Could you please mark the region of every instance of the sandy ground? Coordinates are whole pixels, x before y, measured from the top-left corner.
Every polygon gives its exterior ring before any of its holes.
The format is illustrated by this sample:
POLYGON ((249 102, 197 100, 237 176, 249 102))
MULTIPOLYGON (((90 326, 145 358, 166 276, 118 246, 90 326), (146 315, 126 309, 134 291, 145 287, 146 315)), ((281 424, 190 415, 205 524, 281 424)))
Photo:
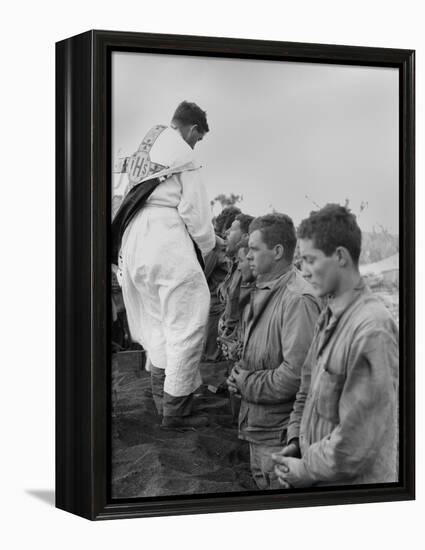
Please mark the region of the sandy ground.
MULTIPOLYGON (((113 388, 112 403, 112 496, 116 498, 149 497, 191 494, 238 492, 257 490, 249 471, 249 453, 247 444, 237 439, 237 426, 232 414, 229 400, 226 395, 211 393, 207 388, 208 384, 217 386, 225 379, 228 363, 203 363, 201 369, 204 385, 198 390, 197 409, 210 417, 210 426, 200 429, 180 432, 160 429, 160 419, 152 401, 149 373, 142 369, 140 357, 132 353, 114 354, 112 365, 113 388)), ((398 323, 399 294, 397 288, 377 283, 371 287, 390 311, 398 323)))
POLYGON ((238 440, 236 422, 232 416, 227 395, 210 393, 206 385, 217 385, 224 380, 227 363, 206 363, 201 366, 204 385, 198 390, 197 409, 209 416, 210 426, 196 430, 184 431, 173 431, 160 429, 160 418, 156 412, 151 396, 149 373, 141 369, 133 354, 114 354, 113 366, 112 469, 112 498, 147 497, 192 494, 221 493, 252 490, 256 489, 249 472, 249 453, 247 443, 238 440))

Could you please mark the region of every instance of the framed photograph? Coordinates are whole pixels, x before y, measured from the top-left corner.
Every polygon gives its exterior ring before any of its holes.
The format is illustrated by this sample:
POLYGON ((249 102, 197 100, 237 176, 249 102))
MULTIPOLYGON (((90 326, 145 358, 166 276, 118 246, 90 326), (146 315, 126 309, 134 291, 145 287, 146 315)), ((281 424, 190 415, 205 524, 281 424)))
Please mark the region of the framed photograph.
POLYGON ((414 51, 408 50, 105 31, 91 31, 56 43, 56 214, 57 218, 56 507, 92 520, 415 499, 414 282, 414 51))

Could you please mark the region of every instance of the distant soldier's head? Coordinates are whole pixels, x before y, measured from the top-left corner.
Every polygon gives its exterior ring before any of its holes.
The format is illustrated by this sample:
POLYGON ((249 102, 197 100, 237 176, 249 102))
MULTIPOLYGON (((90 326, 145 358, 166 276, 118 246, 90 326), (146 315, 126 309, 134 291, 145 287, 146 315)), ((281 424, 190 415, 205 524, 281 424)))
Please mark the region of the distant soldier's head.
POLYGON ((199 106, 191 102, 183 101, 177 108, 172 118, 171 125, 178 128, 183 138, 188 144, 193 149, 198 141, 202 140, 205 134, 210 130, 207 121, 206 112, 202 110, 199 106))
POLYGON ((253 221, 254 217, 247 214, 240 213, 236 216, 231 225, 226 232, 226 252, 229 257, 234 257, 236 253, 238 245, 242 238, 248 235, 250 223, 253 221))
POLYGON ((311 212, 310 216, 302 221, 298 229, 299 245, 304 275, 313 285, 319 296, 325 296, 331 294, 337 294, 345 279, 358 270, 358 266, 361 249, 361 232, 354 214, 348 208, 335 204, 328 204, 319 211, 311 212))
POLYGON ((292 220, 289 216, 279 213, 275 213, 256 218, 251 222, 249 230, 249 248, 248 259, 252 270, 255 276, 260 276, 268 274, 281 267, 289 266, 292 263, 296 244, 296 237, 295 228, 292 220))
POLYGON ((214 228, 216 233, 224 239, 228 230, 231 226, 236 217, 241 214, 241 210, 237 207, 232 205, 225 207, 215 219, 214 222, 214 228))
POLYGON ((250 267, 249 261, 247 256, 249 251, 249 239, 246 234, 239 242, 237 246, 237 260, 238 264, 237 268, 241 275, 242 281, 244 283, 249 283, 255 281, 255 276, 250 267))

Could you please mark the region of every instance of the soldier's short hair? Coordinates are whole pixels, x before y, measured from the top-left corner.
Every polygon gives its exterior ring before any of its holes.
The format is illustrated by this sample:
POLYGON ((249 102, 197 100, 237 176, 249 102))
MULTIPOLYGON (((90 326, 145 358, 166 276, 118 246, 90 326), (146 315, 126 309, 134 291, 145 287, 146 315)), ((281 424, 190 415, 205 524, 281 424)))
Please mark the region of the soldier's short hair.
POLYGON ((178 122, 183 125, 197 125, 199 130, 204 133, 208 133, 209 128, 205 111, 201 109, 198 105, 192 102, 184 101, 179 104, 173 116, 172 120, 178 122))
POLYGON ((294 224, 292 220, 288 215, 280 213, 274 213, 255 218, 251 223, 249 229, 250 234, 257 229, 262 233, 262 238, 266 245, 270 249, 279 244, 283 245, 284 251, 284 257, 288 262, 292 262, 296 245, 296 234, 294 224))
POLYGON ((320 210, 311 212, 309 217, 303 220, 298 229, 298 237, 301 239, 310 239, 314 241, 315 247, 323 251, 325 255, 329 256, 333 254, 337 247, 341 246, 347 249, 354 263, 358 265, 361 249, 361 231, 354 214, 346 207, 336 204, 328 204, 320 210))

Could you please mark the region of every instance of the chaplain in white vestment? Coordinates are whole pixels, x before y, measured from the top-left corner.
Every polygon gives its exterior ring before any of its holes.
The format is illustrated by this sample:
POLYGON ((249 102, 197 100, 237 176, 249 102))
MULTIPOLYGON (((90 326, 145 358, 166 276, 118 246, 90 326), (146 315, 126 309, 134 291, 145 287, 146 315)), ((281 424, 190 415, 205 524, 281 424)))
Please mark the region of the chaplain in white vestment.
POLYGON ((195 243, 203 257, 215 247, 216 239, 212 223, 210 203, 201 176, 201 168, 194 157, 194 147, 209 130, 205 112, 193 103, 183 102, 177 109, 170 125, 159 134, 150 151, 150 161, 164 168, 153 175, 165 178, 155 189, 139 212, 132 219, 123 235, 120 258, 120 273, 123 296, 132 338, 143 346, 150 359, 153 396, 158 410, 163 416, 162 425, 172 427, 196 426, 205 420, 191 415, 193 392, 201 385, 200 364, 209 312, 210 294, 203 270, 196 254, 195 243))

